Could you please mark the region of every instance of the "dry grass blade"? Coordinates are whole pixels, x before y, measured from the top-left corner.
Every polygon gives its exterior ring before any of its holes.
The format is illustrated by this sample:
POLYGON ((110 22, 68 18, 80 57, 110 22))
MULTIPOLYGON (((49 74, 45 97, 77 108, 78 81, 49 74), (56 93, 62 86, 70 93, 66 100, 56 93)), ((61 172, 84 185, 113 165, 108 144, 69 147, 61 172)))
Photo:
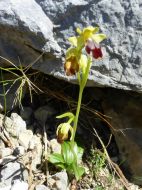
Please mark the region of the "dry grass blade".
POLYGON ((130 190, 128 182, 123 173, 117 164, 113 162, 110 158, 105 146, 103 142, 99 136, 96 130, 94 129, 96 128, 93 128, 94 132, 95 136, 96 135, 102 146, 108 162, 111 167, 111 169, 112 167, 114 171, 120 179, 122 183, 125 187, 127 190, 130 190))
POLYGON ((45 52, 43 52, 40 56, 36 57, 38 58, 36 59, 30 64, 25 68, 24 72, 26 73, 38 60, 42 57, 45 52))
POLYGON ((5 94, 5 96, 8 92, 16 82, 19 82, 19 86, 16 91, 15 96, 15 98, 13 102, 13 105, 16 105, 18 103, 20 107, 22 107, 21 100, 22 102, 23 90, 27 83, 27 85, 29 90, 31 101, 32 103, 32 91, 36 92, 37 93, 38 91, 42 92, 29 78, 29 76, 33 76, 31 74, 27 75, 26 74, 26 73, 34 63, 38 61, 38 59, 40 59, 43 54, 40 56, 32 63, 24 69, 21 64, 19 59, 20 66, 19 67, 17 66, 9 60, 1 56, 0 57, 2 59, 7 62, 14 67, 12 68, 4 68, 0 67, 0 69, 13 75, 14 77, 14 79, 12 80, 5 80, 1 81, 3 84, 11 82, 12 83, 11 85, 5 94), (17 71, 21 73, 19 74, 15 73, 14 71, 17 71))

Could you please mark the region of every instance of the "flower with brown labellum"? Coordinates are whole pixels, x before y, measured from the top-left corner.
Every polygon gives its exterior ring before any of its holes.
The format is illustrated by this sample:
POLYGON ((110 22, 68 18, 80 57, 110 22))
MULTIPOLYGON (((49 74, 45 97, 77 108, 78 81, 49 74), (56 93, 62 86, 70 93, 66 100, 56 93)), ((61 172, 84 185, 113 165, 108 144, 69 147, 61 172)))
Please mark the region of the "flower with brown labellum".
POLYGON ((77 58, 74 56, 72 56, 67 59, 66 60, 66 61, 64 65, 64 69, 66 73, 67 76, 71 76, 76 74, 79 70, 79 66, 77 58))

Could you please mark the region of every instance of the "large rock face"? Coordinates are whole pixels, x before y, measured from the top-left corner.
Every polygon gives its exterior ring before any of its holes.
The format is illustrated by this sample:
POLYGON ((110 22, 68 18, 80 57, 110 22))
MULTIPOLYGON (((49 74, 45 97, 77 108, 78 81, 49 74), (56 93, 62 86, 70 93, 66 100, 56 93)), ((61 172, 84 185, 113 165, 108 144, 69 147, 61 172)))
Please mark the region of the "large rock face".
MULTIPOLYGON (((37 61, 33 65, 33 67, 48 74, 67 80, 74 81, 74 78, 66 78, 62 67, 64 54, 68 45, 67 38, 75 34, 75 28, 79 27, 83 28, 89 25, 95 26, 99 25, 103 33, 107 34, 108 38, 104 43, 106 50, 106 55, 103 60, 94 62, 90 73, 88 85, 95 86, 109 86, 117 88, 128 89, 138 91, 142 91, 142 60, 141 56, 142 48, 142 35, 141 31, 142 27, 142 11, 140 10, 142 5, 139 0, 120 0, 116 1, 98 0, 62 0, 58 1, 50 0, 4 0, 0 0, 0 55, 9 59, 15 63, 19 63, 19 58, 23 65, 27 65, 33 63, 44 51, 44 55, 37 61)), ((2 59, 0 65, 7 65, 2 59)))
POLYGON ((113 132, 114 135, 121 155, 122 162, 124 165, 124 167, 128 169, 130 173, 131 180, 138 184, 142 184, 141 176, 142 174, 142 108, 142 95, 140 94, 135 94, 130 92, 128 93, 117 90, 108 89, 104 96, 103 108, 106 115, 111 117, 111 123, 114 129, 113 132))

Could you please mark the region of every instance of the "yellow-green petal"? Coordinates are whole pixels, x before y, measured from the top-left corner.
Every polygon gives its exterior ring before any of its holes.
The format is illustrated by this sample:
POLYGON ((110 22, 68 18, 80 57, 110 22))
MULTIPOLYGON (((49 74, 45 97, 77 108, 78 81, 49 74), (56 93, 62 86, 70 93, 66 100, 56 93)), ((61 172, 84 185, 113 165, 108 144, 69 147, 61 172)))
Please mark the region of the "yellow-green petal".
POLYGON ((95 33, 99 31, 99 27, 94 27, 90 26, 83 29, 83 32, 87 31, 85 30, 92 32, 90 33, 95 33))
POLYGON ((77 47, 77 37, 73 36, 75 37, 71 37, 68 39, 71 44, 76 47, 77 47))
POLYGON ((78 34, 81 34, 82 32, 80 28, 77 28, 76 31, 78 34))
POLYGON ((64 135, 68 134, 68 133, 70 129, 71 125, 67 123, 64 123, 60 129, 62 134, 66 134, 64 135))
POLYGON ((87 40, 92 37, 92 35, 99 31, 99 28, 98 27, 94 27, 90 26, 88 27, 83 29, 83 35, 82 33, 84 40, 85 43, 86 41, 87 40))
POLYGON ((107 38, 105 34, 94 34, 93 36, 92 34, 92 39, 98 44, 102 41, 107 38))
POLYGON ((71 127, 72 126, 68 123, 61 123, 58 127, 56 132, 57 136, 59 133, 65 135, 65 137, 68 133, 71 127))
POLYGON ((83 73, 85 73, 87 66, 88 61, 87 56, 82 54, 79 61, 79 66, 83 73))

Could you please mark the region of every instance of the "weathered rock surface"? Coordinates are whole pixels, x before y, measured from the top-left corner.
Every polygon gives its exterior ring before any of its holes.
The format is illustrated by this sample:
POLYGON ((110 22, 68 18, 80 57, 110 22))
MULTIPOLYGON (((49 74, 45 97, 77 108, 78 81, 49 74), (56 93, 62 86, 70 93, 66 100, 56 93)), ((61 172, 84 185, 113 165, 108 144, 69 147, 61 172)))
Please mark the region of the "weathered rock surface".
POLYGON ((121 92, 117 90, 115 90, 109 89, 105 95, 105 100, 103 104, 103 107, 105 115, 110 116, 111 120, 111 123, 114 129, 114 130, 111 131, 114 133, 117 144, 121 155, 121 159, 125 168, 127 168, 130 173, 130 176, 131 180, 138 184, 142 184, 141 178, 142 172, 142 118, 142 96, 141 94, 127 93, 121 92))
POLYGON ((20 180, 15 180, 13 184, 11 185, 9 185, 4 187, 0 187, 0 190, 19 190, 17 189, 24 190, 28 190, 28 183, 25 182, 20 180))
POLYGON ((3 185, 7 186, 12 184, 12 182, 13 182, 17 179, 22 180, 20 179, 24 179, 26 181, 28 178, 28 174, 23 165, 17 162, 10 162, 6 164, 2 167, 1 166, 0 177, 1 175, 0 182, 0 186, 5 186, 3 185))
POLYGON ((19 139, 18 140, 19 144, 25 148, 27 150, 29 147, 30 142, 33 136, 33 132, 31 130, 27 130, 19 134, 19 139))
POLYGON ((13 185, 12 184, 11 190, 18 190, 16 189, 24 190, 28 190, 29 185, 27 185, 29 184, 23 181, 17 180, 16 179, 13 185))
POLYGON ((12 155, 13 152, 12 149, 7 147, 8 148, 0 148, 0 158, 3 158, 7 156, 12 155))
POLYGON ((12 137, 14 137, 18 138, 21 133, 21 132, 25 132, 26 130, 26 124, 24 120, 16 113, 12 113, 10 118, 8 117, 3 116, 5 115, 0 114, 0 125, 3 126, 4 124, 5 128, 12 137))
POLYGON ((57 190, 55 189, 62 190, 66 190, 64 189, 69 190, 68 185, 68 177, 66 172, 64 171, 61 172, 59 172, 54 175, 48 179, 48 181, 50 188, 54 190, 54 189, 57 190))
MULTIPOLYGON (((140 0, 135 1, 135 0, 114 1, 98 0, 93 1, 91 0, 72 0, 59 1, 47 0, 23 0, 19 1, 15 0, 0 0, 0 30, 1 34, 0 39, 0 55, 9 59, 15 63, 18 63, 18 57, 23 65, 28 65, 32 63, 44 52, 44 54, 32 67, 49 74, 63 79, 75 81, 74 78, 67 79, 64 73, 62 65, 63 65, 62 57, 68 45, 67 38, 75 34, 75 28, 80 27, 82 28, 92 24, 94 26, 99 25, 103 33, 107 34, 108 38, 104 43, 106 50, 106 55, 104 60, 94 62, 90 73, 88 85, 109 86, 117 88, 134 90, 137 91, 142 91, 142 60, 141 56, 142 46, 142 14, 141 7, 142 5, 140 0)), ((5 60, 1 60, 1 67, 5 64, 5 60)))

